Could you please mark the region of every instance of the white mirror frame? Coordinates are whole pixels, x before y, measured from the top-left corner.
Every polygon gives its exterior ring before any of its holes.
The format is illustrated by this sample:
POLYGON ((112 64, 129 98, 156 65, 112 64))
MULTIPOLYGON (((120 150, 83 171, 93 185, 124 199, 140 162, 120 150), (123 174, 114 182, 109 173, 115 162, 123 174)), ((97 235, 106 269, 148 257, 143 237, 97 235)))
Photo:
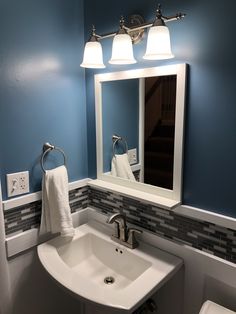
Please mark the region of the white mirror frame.
MULTIPOLYGON (((95 95, 96 117, 97 168, 97 179, 111 183, 116 184, 136 190, 156 195, 162 197, 174 200, 181 203, 182 189, 182 175, 183 153, 184 122, 185 104, 186 74, 187 64, 177 64, 175 65, 171 65, 156 67, 107 73, 95 75, 95 95), (132 182, 128 180, 108 175, 103 173, 103 135, 102 112, 102 83, 111 81, 133 79, 139 79, 147 77, 160 76, 165 76, 168 75, 177 75, 176 98, 175 131, 174 148, 173 186, 173 190, 170 190, 148 184, 137 182, 132 182)), ((140 92, 140 104, 142 103, 143 96, 140 92)), ((143 135, 139 134, 139 142, 142 141, 143 135)), ((142 125, 142 115, 140 111, 140 121, 142 125)), ((142 110, 142 106, 140 105, 140 110, 142 110)))

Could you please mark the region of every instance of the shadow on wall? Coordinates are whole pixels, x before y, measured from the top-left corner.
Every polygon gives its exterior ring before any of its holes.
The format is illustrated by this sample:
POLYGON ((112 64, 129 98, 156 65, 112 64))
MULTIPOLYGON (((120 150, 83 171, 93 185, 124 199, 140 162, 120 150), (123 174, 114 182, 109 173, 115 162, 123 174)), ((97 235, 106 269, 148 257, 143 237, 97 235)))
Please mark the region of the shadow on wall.
POLYGON ((56 282, 51 279, 41 265, 35 249, 34 253, 30 252, 19 256, 9 261, 9 266, 11 271, 12 297, 12 309, 11 314, 41 314, 52 313, 63 314, 67 313, 74 314, 82 314, 82 304, 79 300, 65 292, 56 282))

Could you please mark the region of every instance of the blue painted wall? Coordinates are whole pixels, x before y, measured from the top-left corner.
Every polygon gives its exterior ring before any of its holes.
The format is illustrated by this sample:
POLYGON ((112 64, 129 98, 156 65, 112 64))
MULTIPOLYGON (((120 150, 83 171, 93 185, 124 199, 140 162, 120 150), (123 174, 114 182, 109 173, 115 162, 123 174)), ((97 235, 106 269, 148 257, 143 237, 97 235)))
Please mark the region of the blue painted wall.
MULTIPOLYGON (((79 67, 82 56, 82 49, 84 42, 84 9, 82 0, 23 0, 19 1, 13 0, 0 0, 0 36, 1 40, 0 53, 0 168, 4 200, 6 196, 5 174, 26 170, 30 170, 30 180, 31 192, 41 189, 41 178, 42 174, 39 164, 39 159, 43 143, 48 141, 64 149, 68 157, 68 164, 69 180, 73 181, 88 176, 87 153, 86 104, 84 70, 79 67)), ((60 154, 50 155, 50 167, 61 163, 60 154)))
MULTIPOLYGON (((164 14, 170 14, 180 11, 187 12, 185 21, 169 23, 172 38, 173 50, 176 56, 174 60, 159 62, 141 61, 145 50, 145 41, 135 46, 135 55, 139 63, 128 67, 109 66, 103 71, 86 70, 86 96, 85 89, 84 70, 79 67, 82 58, 84 15, 85 11, 85 35, 87 39, 92 23, 96 25, 99 33, 117 29, 120 14, 127 16, 134 13, 140 13, 148 20, 152 19, 157 3, 153 0, 121 0, 117 2, 105 0, 96 1, 88 0, 84 1, 84 9, 82 0, 38 0, 0 0, 0 71, 1 75, 0 86, 0 167, 4 198, 6 198, 5 174, 17 171, 30 170, 31 191, 40 190, 41 173, 39 162, 42 144, 47 140, 63 148, 68 156, 69 181, 89 176, 96 177, 95 138, 94 82, 93 75, 97 73, 183 62, 189 63, 185 149, 183 199, 184 203, 236 217, 235 195, 236 157, 236 147, 235 142, 236 126, 235 85, 236 47, 233 36, 233 31, 236 26, 234 15, 236 4, 235 0, 229 0, 222 14, 222 1, 184 0, 163 0, 164 14)), ((111 56, 111 39, 103 40, 105 64, 111 56)), ((60 164, 59 155, 52 155, 50 165, 60 164)))
MULTIPOLYGON (((134 79, 130 80, 125 80, 106 82, 102 83, 102 108, 103 130, 103 169, 105 173, 111 170, 111 161, 113 153, 112 146, 112 135, 116 134, 125 138, 129 149, 137 148, 137 155, 138 157, 139 137, 139 79, 134 79)), ((122 143, 118 142, 115 147, 115 153, 124 153, 124 146, 122 143)))
MULTIPOLYGON (((166 15, 182 11, 188 14, 184 21, 170 23, 169 26, 172 38, 173 51, 176 57, 173 61, 153 62, 141 61, 145 50, 145 41, 134 47, 135 55, 139 63, 133 66, 119 67, 109 65, 105 70, 95 71, 90 70, 86 72, 87 94, 87 104, 89 164, 90 176, 95 176, 96 170, 95 147, 94 92, 93 73, 106 72, 124 69, 147 67, 173 63, 184 62, 189 64, 187 102, 184 172, 183 203, 236 217, 235 192, 236 162, 236 108, 235 104, 236 92, 235 86, 236 48, 233 31, 236 27, 235 13, 236 7, 236 0, 228 0, 224 9, 220 0, 213 1, 193 0, 162 0, 162 6, 166 15)), ((127 16, 134 13, 142 14, 147 20, 151 20, 157 4, 154 0, 128 0, 113 1, 103 0, 97 1, 85 0, 85 37, 90 32, 91 24, 95 23, 98 33, 104 33, 110 30, 117 30, 118 22, 120 14, 127 16)), ((106 65, 111 53, 111 39, 107 39, 102 42, 104 49, 104 57, 106 65)))

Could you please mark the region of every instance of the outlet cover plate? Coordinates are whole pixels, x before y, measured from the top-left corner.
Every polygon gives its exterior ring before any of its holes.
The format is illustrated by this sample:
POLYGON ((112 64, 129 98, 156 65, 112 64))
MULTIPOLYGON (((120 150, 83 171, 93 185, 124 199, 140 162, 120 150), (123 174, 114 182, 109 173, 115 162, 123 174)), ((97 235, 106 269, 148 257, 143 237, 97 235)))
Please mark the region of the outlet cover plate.
POLYGON ((27 171, 23 171, 25 172, 20 172, 9 174, 6 175, 7 181, 7 189, 8 197, 11 197, 27 193, 29 193, 29 172, 27 171))
POLYGON ((133 149, 128 150, 128 157, 130 165, 136 164, 137 162, 137 149, 135 148, 133 149))

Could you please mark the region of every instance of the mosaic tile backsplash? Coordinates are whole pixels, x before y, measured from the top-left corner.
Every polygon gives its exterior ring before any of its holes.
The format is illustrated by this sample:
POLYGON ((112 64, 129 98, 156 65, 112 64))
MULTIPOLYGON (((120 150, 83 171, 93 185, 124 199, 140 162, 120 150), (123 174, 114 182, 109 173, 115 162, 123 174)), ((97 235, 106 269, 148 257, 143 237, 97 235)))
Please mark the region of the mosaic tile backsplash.
POLYGON ((127 221, 138 226, 139 226, 160 236, 178 243, 188 245, 232 262, 236 263, 236 231, 215 225, 211 223, 188 218, 177 214, 171 211, 160 208, 113 192, 103 191, 92 188, 89 189, 90 200, 90 207, 97 209, 106 214, 111 214, 118 211, 123 211, 127 217, 127 221))
MULTIPOLYGON (((41 215, 41 211, 42 201, 37 201, 22 206, 16 207, 10 210, 4 212, 5 228, 6 236, 10 236, 26 231, 30 229, 39 227, 41 215)), ((81 188, 75 189, 69 192, 69 200, 70 204, 71 212, 76 212, 87 207, 89 202, 88 193, 88 187, 86 186, 81 188)))
MULTIPOLYGON (((105 214, 111 214, 122 210, 127 215, 127 221, 143 228, 162 237, 180 244, 184 244, 198 249, 235 263, 236 263, 236 231, 227 228, 221 227, 211 223, 185 217, 177 214, 171 211, 154 206, 146 202, 136 200, 129 197, 123 196, 117 193, 92 188, 88 186, 76 189, 69 192, 69 196, 71 212, 76 212, 89 206, 105 214)), ((14 208, 4 212, 6 236, 8 237, 39 226, 41 214, 41 201, 39 201, 14 208)))

